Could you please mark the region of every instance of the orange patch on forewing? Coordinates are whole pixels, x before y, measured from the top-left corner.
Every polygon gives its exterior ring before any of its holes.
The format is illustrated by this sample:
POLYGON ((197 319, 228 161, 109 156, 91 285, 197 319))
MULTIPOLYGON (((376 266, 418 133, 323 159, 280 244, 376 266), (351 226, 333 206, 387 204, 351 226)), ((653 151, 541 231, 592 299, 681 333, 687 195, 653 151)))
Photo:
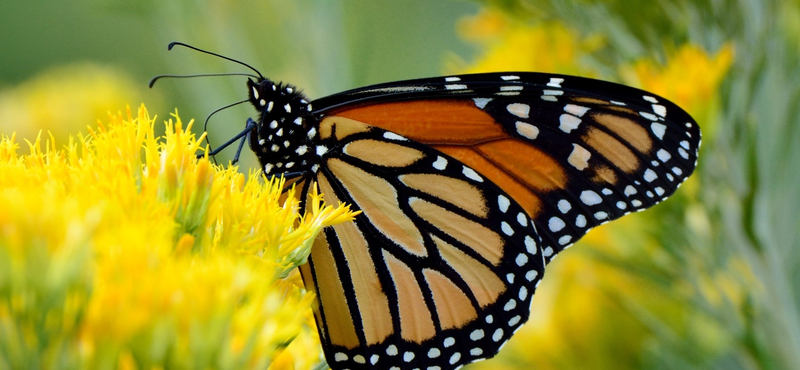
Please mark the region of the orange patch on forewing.
POLYGON ((448 265, 453 268, 470 288, 470 292, 478 303, 483 308, 495 302, 497 298, 506 288, 502 280, 488 267, 462 251, 434 236, 431 236, 441 255, 448 265))
POLYGON ((451 236, 472 249, 492 264, 498 266, 504 254, 504 239, 497 233, 481 224, 449 211, 439 206, 419 198, 411 198, 409 201, 411 208, 416 212, 418 216, 424 219, 443 232, 451 236))
POLYGON ((365 172, 357 167, 347 163, 337 158, 332 158, 327 161, 328 168, 343 185, 353 200, 363 213, 380 232, 403 248, 409 253, 423 257, 427 255, 420 231, 399 207, 396 189, 384 179, 365 172))
MULTIPOLYGON (((544 152, 518 139, 510 139, 486 143, 477 147, 478 151, 484 155, 489 160, 522 182, 528 187, 536 191, 541 191, 545 192, 565 188, 567 180, 566 171, 561 164, 544 152)), ((477 170, 482 173, 480 169, 477 170)))
POLYGON ((592 118, 642 153, 648 153, 652 148, 653 142, 646 128, 632 120, 618 115, 600 113, 592 114, 592 118))
POLYGON ((611 168, 604 166, 599 166, 593 170, 596 172, 592 179, 596 183, 601 183, 616 184, 617 180, 616 173, 611 168))
POLYGON ((629 173, 634 172, 639 166, 639 159, 633 151, 614 137, 596 128, 590 127, 582 138, 586 143, 593 148, 614 165, 623 171, 629 173))
POLYGON ((500 187, 520 205, 525 210, 529 217, 533 218, 541 211, 542 205, 541 198, 530 189, 524 186, 524 184, 513 178, 507 173, 490 162, 474 150, 468 147, 450 146, 435 146, 436 149, 445 153, 479 172, 483 176, 487 178, 500 187))
POLYGON ((314 272, 317 278, 320 308, 325 318, 325 325, 331 343, 352 349, 359 346, 359 342, 340 278, 330 247, 325 237, 324 233, 320 233, 312 245, 311 258, 313 265, 314 272))
POLYGON ((383 249, 383 257, 395 286, 397 294, 398 305, 398 309, 400 317, 400 329, 401 337, 406 340, 415 343, 420 343, 433 337, 436 333, 435 327, 432 318, 432 314, 425 303, 421 289, 410 267, 383 249))
POLYGON ((344 148, 344 152, 351 156, 376 165, 390 167, 404 167, 412 164, 426 155, 421 151, 398 144, 383 141, 368 139, 358 140, 348 143, 344 148))
POLYGON ((327 139, 331 137, 335 131, 337 140, 341 140, 353 134, 369 131, 371 127, 361 122, 343 117, 333 116, 329 116, 322 120, 319 126, 319 134, 321 139, 327 139))
POLYGON ((469 299, 462 290, 457 287, 452 281, 438 271, 427 268, 423 270, 423 274, 432 294, 438 319, 442 329, 460 328, 476 318, 477 318, 477 312, 469 299))
POLYGON ((440 100, 406 101, 372 104, 360 106, 332 113, 331 115, 345 117, 390 131, 415 141, 426 143, 472 144, 484 141, 508 136, 503 129, 491 116, 475 106, 474 102, 470 100, 455 100, 444 99, 440 100))
MULTIPOLYGON (((381 342, 394 331, 390 314, 388 299, 379 280, 375 265, 369 253, 369 247, 362 233, 352 221, 333 226, 336 236, 347 263, 355 293, 356 301, 363 326, 366 344, 371 345, 381 342)), ((327 202, 336 204, 340 201, 336 196, 328 180, 324 175, 320 175, 318 179, 322 193, 324 193, 327 202)))
POLYGON ((431 195, 444 201, 452 204, 480 218, 486 218, 488 211, 486 200, 480 190, 466 181, 437 174, 431 174, 420 173, 414 174, 401 175, 399 178, 404 184, 412 188, 431 195))

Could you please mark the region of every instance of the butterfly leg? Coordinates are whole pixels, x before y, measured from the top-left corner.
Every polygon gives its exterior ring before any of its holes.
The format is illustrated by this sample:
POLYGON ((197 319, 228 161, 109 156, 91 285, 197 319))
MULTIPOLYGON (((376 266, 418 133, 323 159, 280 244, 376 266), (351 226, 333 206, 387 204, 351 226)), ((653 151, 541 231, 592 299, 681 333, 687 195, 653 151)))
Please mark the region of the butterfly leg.
MULTIPOLYGON (((232 162, 234 164, 238 162, 244 143, 248 138, 250 133, 257 125, 255 121, 251 118, 248 119, 245 129, 226 142, 219 146, 219 147, 208 152, 208 156, 214 156, 230 145, 235 141, 240 140, 240 142, 232 162)), ((199 159, 205 156, 207 154, 198 154, 197 157, 199 159)))

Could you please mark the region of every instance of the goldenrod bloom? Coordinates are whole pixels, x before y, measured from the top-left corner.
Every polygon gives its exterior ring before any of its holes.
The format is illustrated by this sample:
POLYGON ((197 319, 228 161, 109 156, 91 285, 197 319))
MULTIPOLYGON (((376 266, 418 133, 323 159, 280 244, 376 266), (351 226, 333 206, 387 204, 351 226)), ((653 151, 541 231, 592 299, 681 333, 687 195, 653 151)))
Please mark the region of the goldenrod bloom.
POLYGON ((200 143, 176 115, 168 122, 165 137, 154 137, 154 122, 142 106, 135 117, 113 116, 108 124, 90 129, 90 135, 73 137, 62 149, 51 139, 20 143, 5 135, 0 143, 0 355, 0 368, 136 368, 140 369, 167 368, 291 368, 320 362, 315 330, 309 326, 310 309, 314 299, 293 281, 290 272, 307 258, 312 240, 323 227, 352 219, 353 215, 345 205, 327 206, 313 189, 305 215, 298 215, 299 204, 293 195, 281 200, 282 181, 260 182, 256 171, 246 177, 232 168, 212 166, 206 158, 195 160, 200 143), (296 341, 303 351, 291 350, 296 341), (24 146, 30 154, 19 154, 24 146))

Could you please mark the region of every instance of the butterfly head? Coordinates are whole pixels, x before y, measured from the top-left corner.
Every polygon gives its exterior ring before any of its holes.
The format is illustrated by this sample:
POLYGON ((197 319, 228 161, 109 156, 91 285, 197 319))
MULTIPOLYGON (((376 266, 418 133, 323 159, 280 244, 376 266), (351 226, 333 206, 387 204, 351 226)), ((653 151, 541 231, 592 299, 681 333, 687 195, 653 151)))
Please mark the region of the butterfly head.
POLYGON ((312 169, 315 162, 312 157, 313 149, 312 141, 317 133, 309 122, 310 114, 310 106, 306 98, 294 86, 277 83, 267 79, 251 80, 247 82, 249 93, 249 100, 260 114, 257 124, 250 136, 250 147, 257 156, 266 176, 284 173, 304 172, 312 169))

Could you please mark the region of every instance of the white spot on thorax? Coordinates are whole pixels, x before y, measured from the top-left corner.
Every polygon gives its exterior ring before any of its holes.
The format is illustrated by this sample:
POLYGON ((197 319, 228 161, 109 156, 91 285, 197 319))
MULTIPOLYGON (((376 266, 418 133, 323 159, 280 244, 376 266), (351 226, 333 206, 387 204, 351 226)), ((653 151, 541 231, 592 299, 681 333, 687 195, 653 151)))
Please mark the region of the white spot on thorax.
POLYGON ((288 103, 284 105, 284 109, 286 113, 291 113, 291 105, 288 103))

